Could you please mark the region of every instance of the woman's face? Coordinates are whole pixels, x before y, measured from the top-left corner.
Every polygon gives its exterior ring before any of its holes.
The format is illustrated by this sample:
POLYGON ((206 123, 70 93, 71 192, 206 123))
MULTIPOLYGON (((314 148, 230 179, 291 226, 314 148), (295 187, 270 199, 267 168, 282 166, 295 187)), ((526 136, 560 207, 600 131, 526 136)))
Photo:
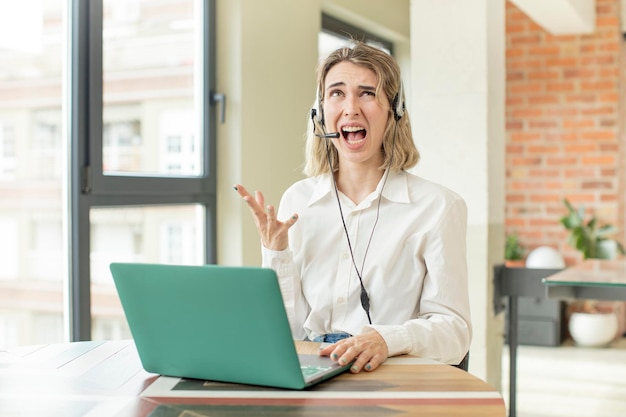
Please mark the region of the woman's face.
POLYGON ((382 146, 383 136, 389 115, 389 100, 385 97, 376 97, 376 88, 378 81, 375 73, 371 70, 346 61, 334 65, 328 72, 324 82, 324 115, 327 132, 339 132, 341 137, 332 140, 339 154, 340 168, 348 164, 357 164, 379 168, 383 161, 382 146))

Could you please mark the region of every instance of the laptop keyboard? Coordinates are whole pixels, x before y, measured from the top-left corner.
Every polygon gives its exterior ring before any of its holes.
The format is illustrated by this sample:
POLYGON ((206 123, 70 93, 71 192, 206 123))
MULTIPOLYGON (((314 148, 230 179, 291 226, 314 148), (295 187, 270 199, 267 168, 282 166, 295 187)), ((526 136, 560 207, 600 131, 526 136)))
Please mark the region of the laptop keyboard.
POLYGON ((306 365, 302 365, 301 368, 302 373, 304 376, 306 378, 316 374, 317 373, 326 371, 332 368, 327 366, 306 365))

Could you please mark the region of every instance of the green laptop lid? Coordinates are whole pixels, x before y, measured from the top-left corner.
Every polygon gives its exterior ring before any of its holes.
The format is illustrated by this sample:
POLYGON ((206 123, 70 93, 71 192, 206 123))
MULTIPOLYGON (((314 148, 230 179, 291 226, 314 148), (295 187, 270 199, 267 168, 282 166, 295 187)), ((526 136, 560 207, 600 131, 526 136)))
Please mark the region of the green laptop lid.
POLYGON ((125 314, 145 371, 171 376, 299 389, 305 386, 276 275, 273 270, 253 267, 229 267, 213 265, 190 266, 148 264, 112 263, 110 267, 125 314))

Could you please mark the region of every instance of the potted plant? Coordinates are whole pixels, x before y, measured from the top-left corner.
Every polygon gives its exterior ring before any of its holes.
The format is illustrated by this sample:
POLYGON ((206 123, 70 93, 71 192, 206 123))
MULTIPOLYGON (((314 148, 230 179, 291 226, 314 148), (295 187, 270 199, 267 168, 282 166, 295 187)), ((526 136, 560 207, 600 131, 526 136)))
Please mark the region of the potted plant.
POLYGON ((519 237, 515 234, 506 235, 505 252, 504 256, 505 260, 505 266, 510 267, 524 267, 524 249, 519 241, 519 237))
MULTIPOLYGON (((570 232, 569 244, 582 253, 584 259, 612 259, 625 252, 622 244, 611 237, 616 231, 615 227, 608 225, 599 226, 598 221, 595 215, 588 216, 584 208, 576 208, 565 198, 564 203, 568 210, 567 214, 560 219, 561 224, 570 232)), ((608 303, 600 304, 592 300, 578 300, 569 304, 568 309, 569 320, 568 327, 571 337, 577 345, 586 346, 604 346, 615 338, 618 328, 618 321, 615 312, 615 303, 608 303)))
POLYGON ((595 258, 596 259, 610 259, 614 258, 619 254, 625 254, 623 245, 615 239, 609 237, 616 232, 616 228, 611 225, 607 225, 599 226, 597 218, 593 215, 589 217, 589 220, 584 220, 587 216, 583 207, 577 209, 565 198, 564 203, 568 210, 568 213, 560 219, 561 224, 570 232, 570 245, 580 251, 585 259, 595 258))

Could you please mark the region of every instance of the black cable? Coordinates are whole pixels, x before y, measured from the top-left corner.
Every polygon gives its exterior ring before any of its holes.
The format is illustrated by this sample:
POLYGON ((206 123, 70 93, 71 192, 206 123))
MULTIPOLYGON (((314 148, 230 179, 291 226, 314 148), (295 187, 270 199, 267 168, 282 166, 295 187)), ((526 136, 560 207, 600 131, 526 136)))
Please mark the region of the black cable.
MULTIPOLYGON (((369 296, 363 282, 362 275, 366 258, 368 253, 375 229, 379 219, 381 201, 383 192, 391 167, 391 163, 393 159, 394 146, 392 146, 392 151, 390 160, 378 198, 376 216, 365 251, 362 264, 361 271, 357 267, 346 223, 344 217, 338 193, 338 189, 330 158, 330 145, 328 140, 326 143, 327 159, 331 176, 332 178, 339 210, 347 241, 353 265, 358 276, 361 289, 360 298, 361 305, 367 316, 369 324, 372 324, 370 313, 370 301, 369 296)), ((395 145, 396 126, 394 124, 394 131, 393 136, 395 145)))

